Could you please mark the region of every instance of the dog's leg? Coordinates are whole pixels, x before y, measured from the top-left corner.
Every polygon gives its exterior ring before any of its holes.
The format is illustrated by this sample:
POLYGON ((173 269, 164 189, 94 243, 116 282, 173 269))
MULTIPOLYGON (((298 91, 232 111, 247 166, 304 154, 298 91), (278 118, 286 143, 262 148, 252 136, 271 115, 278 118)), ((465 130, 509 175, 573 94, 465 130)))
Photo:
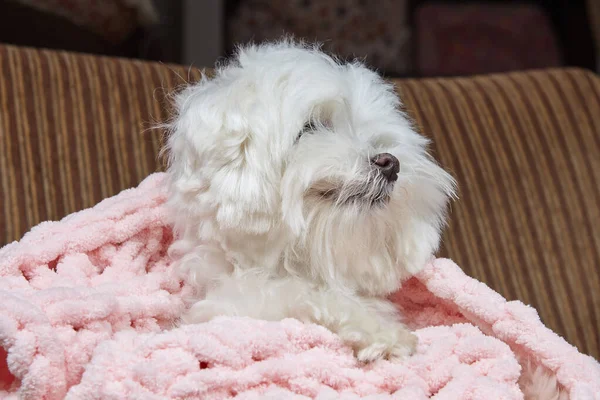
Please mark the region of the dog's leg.
POLYGON ((372 299, 339 294, 332 291, 317 291, 301 301, 303 303, 293 309, 294 317, 301 320, 313 322, 326 327, 340 336, 342 340, 353 348, 357 357, 360 361, 367 362, 382 358, 391 359, 402 359, 411 355, 415 350, 417 343, 417 337, 413 334, 399 321, 397 311, 391 303, 382 299, 372 299))
POLYGON ((409 356, 414 352, 418 339, 398 319, 398 315, 392 303, 386 300, 355 296, 329 289, 319 289, 301 279, 267 279, 250 274, 237 277, 227 277, 221 280, 221 284, 209 291, 205 299, 196 303, 182 318, 184 323, 197 323, 207 321, 219 315, 242 316, 268 320, 280 320, 286 318, 294 318, 305 322, 316 323, 325 327, 340 336, 343 341, 353 348, 358 359, 364 362, 369 362, 380 358, 397 359, 409 356))

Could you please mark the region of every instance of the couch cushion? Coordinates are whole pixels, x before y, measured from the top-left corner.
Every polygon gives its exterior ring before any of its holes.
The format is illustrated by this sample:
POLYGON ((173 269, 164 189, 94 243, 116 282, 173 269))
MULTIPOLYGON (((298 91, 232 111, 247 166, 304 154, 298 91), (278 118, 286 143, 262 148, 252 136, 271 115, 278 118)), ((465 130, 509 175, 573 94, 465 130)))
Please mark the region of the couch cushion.
MULTIPOLYGON (((396 81, 397 86, 417 126, 434 140, 434 155, 458 178, 461 199, 452 206, 450 226, 446 232, 442 254, 451 257, 470 274, 511 299, 520 299, 538 308, 544 322, 584 352, 600 357, 600 219, 600 78, 582 70, 553 70, 469 78, 396 81)), ((198 80, 199 72, 193 69, 134 61, 0 46, 0 186, 3 198, 0 204, 0 244, 15 240, 34 225, 48 219, 58 219, 133 186, 162 165, 157 156, 161 142, 161 131, 147 129, 168 117, 166 95, 187 80, 198 80)))

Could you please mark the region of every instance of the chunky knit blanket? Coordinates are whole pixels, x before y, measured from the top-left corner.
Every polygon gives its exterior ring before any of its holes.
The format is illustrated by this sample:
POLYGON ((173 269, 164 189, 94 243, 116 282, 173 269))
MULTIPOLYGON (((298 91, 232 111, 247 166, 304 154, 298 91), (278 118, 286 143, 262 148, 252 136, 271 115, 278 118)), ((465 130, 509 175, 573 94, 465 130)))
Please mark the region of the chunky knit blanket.
POLYGON ((600 365, 592 358, 582 354, 542 324, 535 310, 519 302, 509 302, 481 282, 468 277, 451 260, 435 259, 419 274, 405 283, 392 298, 420 339, 416 354, 405 361, 391 362, 383 360, 367 365, 360 364, 338 337, 322 327, 289 319, 278 322, 220 317, 208 323, 176 327, 173 323, 184 309, 184 299, 191 291, 173 272, 166 252, 173 238, 166 216, 164 174, 152 174, 136 189, 129 189, 91 208, 71 215, 58 222, 41 223, 19 241, 0 249, 0 398, 29 399, 150 399, 181 398, 222 399, 237 396, 242 399, 333 398, 464 399, 523 399, 518 383, 524 360, 553 375, 571 399, 600 399, 600 365))

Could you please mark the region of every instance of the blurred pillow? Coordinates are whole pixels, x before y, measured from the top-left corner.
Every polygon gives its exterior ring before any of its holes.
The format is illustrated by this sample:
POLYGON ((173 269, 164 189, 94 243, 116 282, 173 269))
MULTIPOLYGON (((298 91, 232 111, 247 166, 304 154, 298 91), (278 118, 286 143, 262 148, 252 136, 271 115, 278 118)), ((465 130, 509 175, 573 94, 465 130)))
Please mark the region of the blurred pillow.
POLYGON ((540 7, 528 4, 472 4, 464 5, 440 3, 427 3, 416 10, 415 18, 417 73, 422 76, 445 75, 467 75, 561 66, 561 58, 557 39, 548 17, 540 7))

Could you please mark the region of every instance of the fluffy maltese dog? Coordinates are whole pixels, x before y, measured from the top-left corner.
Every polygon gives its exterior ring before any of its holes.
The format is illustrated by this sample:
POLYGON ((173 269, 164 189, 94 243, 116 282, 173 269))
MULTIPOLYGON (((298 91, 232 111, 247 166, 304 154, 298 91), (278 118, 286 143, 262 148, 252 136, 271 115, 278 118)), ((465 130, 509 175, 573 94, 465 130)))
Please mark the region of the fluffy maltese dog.
POLYGON ((173 213, 176 239, 171 249, 179 267, 196 286, 196 299, 182 319, 184 323, 200 323, 222 315, 272 320, 291 318, 322 325, 340 336, 354 351, 359 360, 366 362, 382 358, 402 358, 413 353, 418 340, 402 323, 398 311, 387 298, 408 277, 421 270, 438 247, 448 201, 453 194, 454 182, 451 176, 438 166, 426 151, 427 139, 417 133, 399 108, 400 102, 392 86, 359 62, 344 63, 323 53, 319 48, 286 41, 242 47, 231 61, 218 68, 212 78, 205 77, 176 95, 176 113, 166 147, 169 158, 170 194, 168 203, 173 213))

